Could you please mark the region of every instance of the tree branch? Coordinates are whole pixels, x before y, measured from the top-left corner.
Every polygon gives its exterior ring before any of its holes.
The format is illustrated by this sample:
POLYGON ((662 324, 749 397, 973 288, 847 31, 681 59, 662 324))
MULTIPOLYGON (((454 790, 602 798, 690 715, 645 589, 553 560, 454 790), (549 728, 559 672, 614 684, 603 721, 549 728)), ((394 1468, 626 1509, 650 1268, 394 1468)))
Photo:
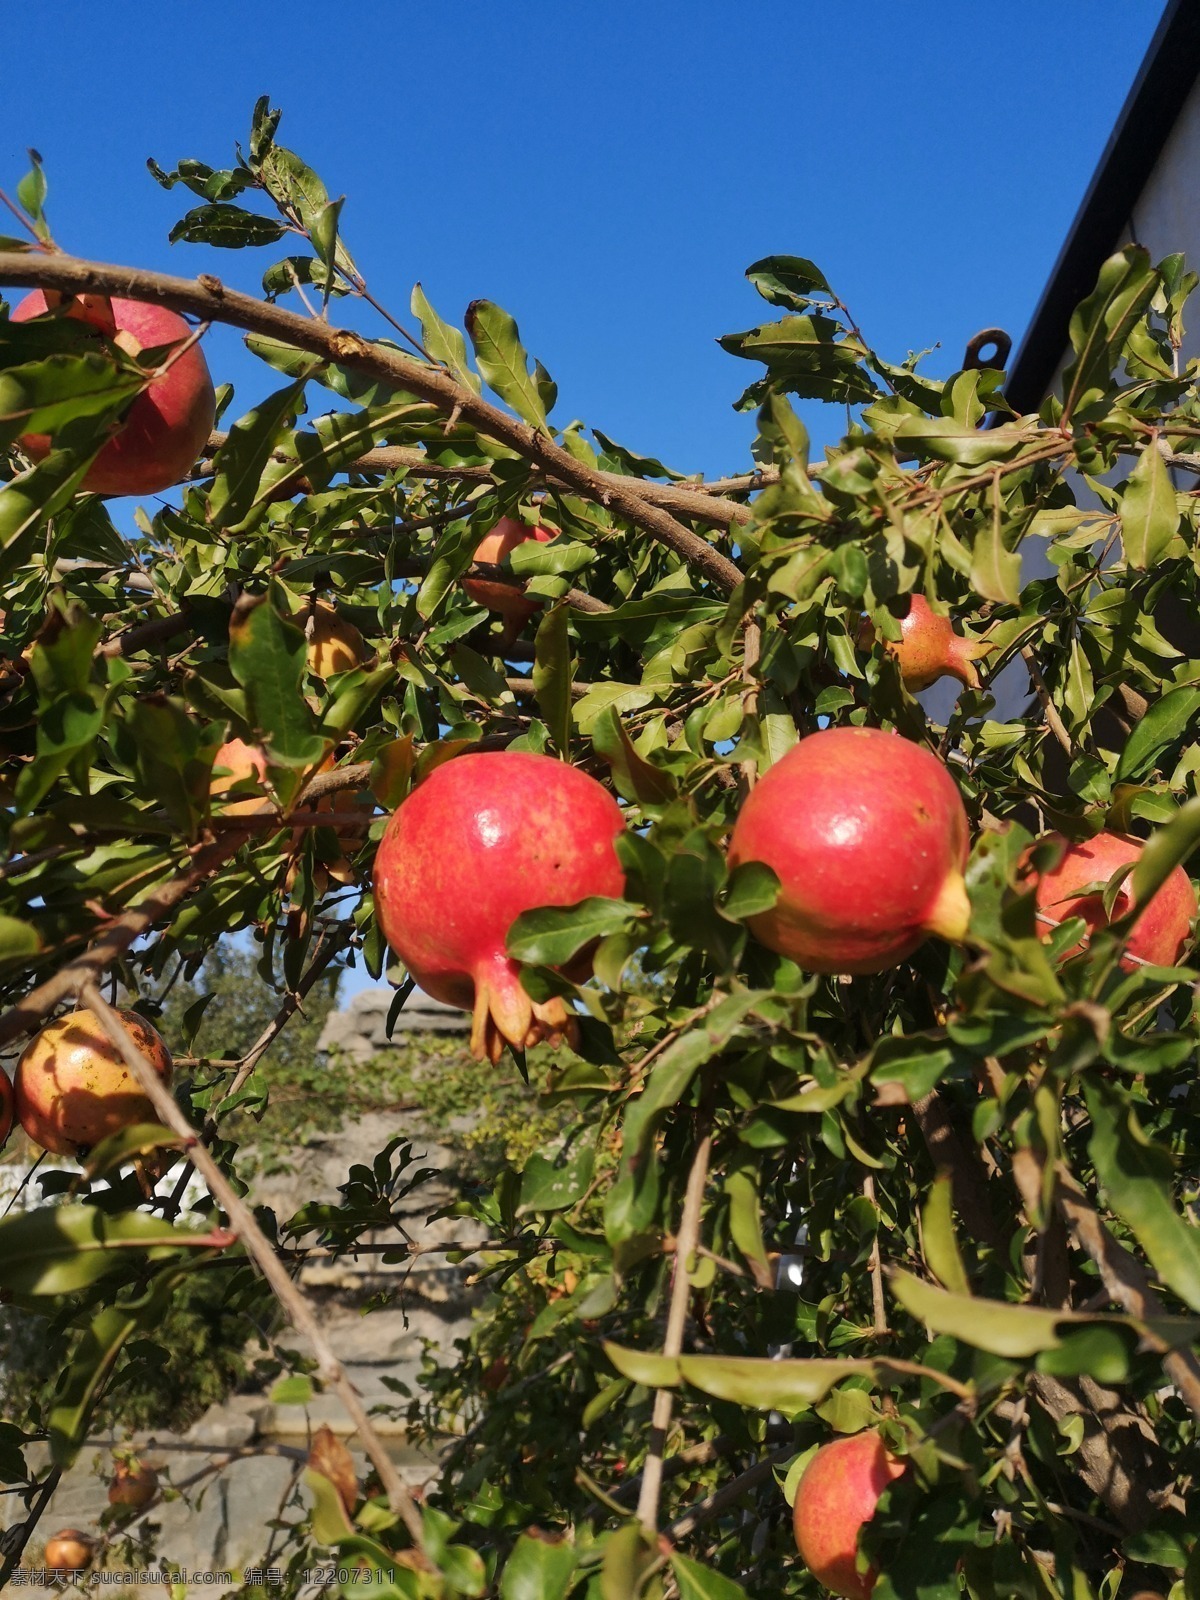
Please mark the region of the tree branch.
POLYGON ((315 318, 307 318, 225 287, 218 279, 206 273, 193 281, 151 271, 32 251, 0 253, 0 284, 116 296, 154 303, 207 320, 221 321, 272 338, 410 393, 467 422, 579 494, 606 507, 672 551, 727 596, 743 577, 736 565, 660 507, 647 503, 623 477, 609 478, 571 456, 543 432, 500 409, 454 380, 447 372, 315 318))
POLYGON ((324 1333, 319 1319, 278 1258, 245 1202, 241 1199, 132 1038, 121 1019, 88 977, 79 982, 79 998, 97 1017, 162 1122, 186 1140, 189 1156, 247 1251, 258 1266, 296 1330, 306 1336, 316 1357, 318 1373, 336 1390, 388 1495, 391 1508, 401 1516, 417 1549, 424 1549, 422 1520, 360 1398, 324 1333))
MULTIPOLYGON (((699 1241, 701 1210, 711 1148, 711 1134, 705 1134, 699 1144, 690 1169, 674 1257, 672 1287, 663 1352, 666 1357, 677 1357, 682 1351, 689 1290, 688 1268, 699 1241)), ((669 1388, 656 1391, 652 1419, 652 1432, 643 1474, 637 1514, 643 1526, 653 1537, 656 1533, 663 1472, 663 1454, 673 1406, 673 1393, 669 1388)))
POLYGON ((4 1589, 20 1561, 26 1547, 58 1486, 63 1470, 55 1465, 49 1471, 43 1483, 36 1503, 18 1529, 10 1529, 4 1541, 4 1554, 0 1569, 0 1592, 4 1589))

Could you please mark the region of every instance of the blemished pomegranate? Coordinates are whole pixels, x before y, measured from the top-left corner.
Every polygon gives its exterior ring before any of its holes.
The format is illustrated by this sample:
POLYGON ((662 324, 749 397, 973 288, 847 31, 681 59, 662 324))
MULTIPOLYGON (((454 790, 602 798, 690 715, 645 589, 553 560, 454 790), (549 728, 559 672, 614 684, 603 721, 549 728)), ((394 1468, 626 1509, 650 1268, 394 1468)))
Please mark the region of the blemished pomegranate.
MULTIPOLYGON (((463 580, 463 589, 470 599, 505 618, 508 632, 513 636, 543 607, 540 599, 529 598, 513 587, 488 578, 468 577, 463 580)), ((557 535, 557 531, 541 525, 531 527, 518 519, 505 516, 481 540, 474 553, 475 562, 498 565, 519 545, 532 539, 538 542, 551 542, 557 535)))
POLYGON ((0 1067, 0 1147, 6 1142, 11 1132, 14 1121, 14 1098, 12 1084, 6 1072, 0 1067))
POLYGON ((870 1520, 886 1487, 905 1471, 905 1463, 888 1452, 877 1432, 868 1431, 836 1439, 818 1449, 801 1475, 793 1506, 793 1526, 798 1552, 816 1579, 833 1593, 849 1600, 868 1600, 878 1575, 871 1567, 861 1573, 857 1566, 858 1538, 863 1526, 870 1520))
POLYGON ((749 919, 752 932, 766 946, 814 972, 856 974, 878 972, 907 958, 931 933, 961 943, 971 914, 963 874, 969 848, 968 820, 956 786, 944 766, 929 751, 893 733, 867 728, 846 727, 823 730, 802 740, 765 773, 741 809, 730 841, 729 864, 763 861, 777 873, 782 889, 774 907, 749 919))
MULTIPOLYGON (((133 399, 118 431, 101 447, 81 483, 81 490, 112 495, 141 495, 161 492, 181 481, 201 456, 215 419, 215 392, 207 363, 198 343, 164 365, 165 370, 133 399)), ((70 301, 67 315, 95 326, 135 356, 142 350, 182 342, 194 332, 180 315, 163 307, 134 300, 87 296, 70 301)), ((35 290, 13 307, 12 321, 23 322, 46 313, 48 305, 42 290, 35 290)), ((41 460, 52 446, 45 435, 25 435, 20 446, 33 460, 41 460)))
MULTIPOLYGON (((14 1086, 16 1112, 23 1128, 34 1143, 55 1154, 75 1155, 128 1125, 159 1121, 153 1106, 141 1090, 121 1054, 94 1013, 83 1008, 51 1022, 35 1035, 18 1061, 14 1086)), ((118 1012, 132 1037, 164 1083, 170 1083, 173 1063, 165 1042, 149 1022, 133 1011, 118 1012)))
POLYGON ((376 912, 387 942, 423 990, 437 999, 473 1013, 470 1047, 475 1058, 498 1061, 505 1041, 518 1048, 572 1037, 573 1020, 562 998, 533 1003, 520 983, 518 965, 505 954, 506 935, 520 913, 543 906, 569 906, 591 896, 621 897, 625 879, 613 844, 625 825, 619 805, 596 780, 558 760, 532 753, 502 751, 463 755, 436 768, 398 807, 379 842, 374 874, 376 912))
MULTIPOLYGON (((985 642, 969 640, 956 631, 949 617, 937 613, 922 595, 912 594, 907 615, 900 621, 901 639, 898 643, 887 641, 884 646, 897 660, 905 686, 914 693, 926 689, 942 676, 955 676, 966 688, 979 688, 980 680, 975 663, 989 653, 994 647, 985 642)), ((873 641, 874 629, 868 621, 865 631, 868 643, 873 641)))
POLYGON ((152 1467, 138 1460, 117 1462, 108 1488, 107 1497, 109 1504, 141 1509, 148 1505, 158 1493, 159 1481, 157 1473, 152 1467))
MULTIPOLYGON (((1039 875, 1036 885, 1038 920, 1044 935, 1052 933, 1055 927, 1074 917, 1084 917, 1090 933, 1106 925, 1110 919, 1104 909, 1102 891, 1093 887, 1106 884, 1120 868, 1137 862, 1144 847, 1141 840, 1106 831, 1072 846, 1059 833, 1038 842, 1055 841, 1064 848, 1058 864, 1039 875), (1093 893, 1079 893, 1090 886, 1093 893)), ((1140 963, 1173 966, 1180 960, 1191 939, 1191 925, 1197 910, 1196 890, 1186 872, 1177 865, 1140 915, 1127 944, 1121 964, 1130 971, 1140 963)), ((1130 879, 1125 878, 1113 906, 1112 919, 1124 916, 1135 905, 1130 879)), ((1064 953, 1064 958, 1080 953, 1087 940, 1087 935, 1064 953)))

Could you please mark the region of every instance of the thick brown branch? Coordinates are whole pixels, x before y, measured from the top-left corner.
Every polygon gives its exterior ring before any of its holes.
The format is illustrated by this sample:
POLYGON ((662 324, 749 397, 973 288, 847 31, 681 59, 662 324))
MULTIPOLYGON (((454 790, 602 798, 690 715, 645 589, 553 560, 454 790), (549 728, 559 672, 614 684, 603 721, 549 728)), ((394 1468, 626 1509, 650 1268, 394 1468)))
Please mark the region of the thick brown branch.
POLYGON ((318 1374, 337 1391, 388 1494, 391 1506, 403 1519, 416 1548, 423 1548, 422 1520, 383 1443, 374 1429, 361 1398, 324 1334, 321 1322, 278 1258, 251 1211, 233 1187, 125 1027, 118 1012, 108 1005, 90 978, 79 984, 79 998, 97 1017, 162 1122, 187 1141, 189 1155, 247 1251, 264 1276, 295 1329, 308 1339, 316 1357, 318 1374))
POLYGON ((457 383, 448 373, 317 318, 307 318, 230 289, 209 274, 192 281, 146 270, 80 260, 63 254, 0 252, 0 284, 57 290, 69 294, 92 293, 138 299, 270 337, 422 398, 511 448, 536 468, 588 499, 600 503, 669 549, 726 595, 742 580, 736 565, 660 507, 648 504, 624 478, 608 479, 569 454, 542 431, 514 417, 457 383))
MULTIPOLYGON (((700 1141, 690 1169, 674 1257, 672 1286, 663 1351, 666 1357, 677 1357, 682 1351, 689 1291, 689 1263, 699 1241, 702 1204, 711 1147, 711 1135, 706 1134, 700 1141)), ((673 1391, 661 1388, 655 1395, 650 1441, 643 1474, 637 1514, 643 1526, 653 1537, 656 1533, 663 1472, 663 1454, 673 1406, 673 1391)))

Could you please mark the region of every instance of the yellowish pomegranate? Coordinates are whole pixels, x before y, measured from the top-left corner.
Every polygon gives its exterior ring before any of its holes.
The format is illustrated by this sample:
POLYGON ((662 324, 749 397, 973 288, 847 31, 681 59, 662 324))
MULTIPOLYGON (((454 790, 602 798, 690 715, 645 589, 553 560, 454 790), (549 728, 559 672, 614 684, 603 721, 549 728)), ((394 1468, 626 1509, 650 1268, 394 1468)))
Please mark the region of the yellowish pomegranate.
MULTIPOLYGON (((149 1099, 143 1094, 120 1053, 93 1012, 82 1008, 46 1025, 31 1041, 17 1064, 14 1088, 17 1115, 28 1137, 48 1152, 74 1156, 129 1125, 159 1120, 149 1099)), ((147 1020, 131 1010, 118 1012, 134 1041, 166 1085, 172 1077, 172 1060, 164 1040, 147 1020)))
POLYGON ((313 605, 305 622, 307 645, 307 668, 310 674, 322 680, 361 665, 369 659, 371 654, 359 629, 326 601, 317 601, 313 605))

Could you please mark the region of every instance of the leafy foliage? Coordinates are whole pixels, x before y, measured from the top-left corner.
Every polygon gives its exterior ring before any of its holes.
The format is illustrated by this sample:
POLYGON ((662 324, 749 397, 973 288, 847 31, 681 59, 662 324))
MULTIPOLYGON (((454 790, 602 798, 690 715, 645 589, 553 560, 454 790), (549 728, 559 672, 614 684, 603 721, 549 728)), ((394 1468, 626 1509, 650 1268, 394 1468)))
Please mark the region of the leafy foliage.
MULTIPOLYGON (((1104 826, 1150 840, 1132 880, 1144 896, 1196 847, 1200 584, 1193 444, 1200 430, 1196 364, 1180 359, 1183 307, 1196 277, 1131 245, 1114 256, 1072 321, 1062 394, 1017 417, 999 371, 970 368, 939 379, 876 352, 811 261, 774 255, 748 272, 770 313, 721 343, 756 372, 739 405, 758 414, 752 470, 713 493, 555 412, 556 388, 504 310, 476 300, 457 331, 415 290, 411 348, 216 303, 285 382, 218 440, 208 466, 128 535, 78 485, 87 462, 148 371, 66 319, 0 324, 0 376, 55 436, 40 465, 24 453, 18 404, 8 414, 0 509, 3 621, 0 987, 13 1005, 172 883, 190 886, 112 955, 116 975, 148 998, 188 982, 228 935, 252 930, 270 1005, 317 980, 336 943, 379 977, 388 959, 373 915, 369 869, 383 818, 433 766, 482 745, 551 752, 604 776, 624 804, 626 897, 526 916, 511 935, 531 995, 567 994, 580 1013, 578 1051, 530 1063, 547 1113, 454 1208, 486 1225, 490 1304, 453 1371, 431 1371, 410 1420, 450 1446, 423 1522, 423 1555, 378 1495, 340 1512, 318 1481, 313 1537, 387 1572, 395 1595, 809 1595, 786 1509, 806 1453, 831 1434, 876 1426, 909 1464, 865 1534, 881 1597, 1113 1595, 1119 1584, 1192 1593, 1197 1577, 1196 969, 1120 961, 1127 916, 1075 953, 1077 921, 1042 937, 1022 860, 1044 830, 1082 838, 1104 826), (940 755, 971 817, 971 931, 963 950, 930 941, 894 971, 845 979, 808 974, 754 941, 745 922, 774 898, 769 875, 728 873, 721 846, 748 786, 804 736, 828 725, 887 727, 940 755), (915 593, 992 646, 982 681, 941 714, 909 694, 889 646, 915 593), (533 509, 560 536, 511 557, 500 576, 543 604, 536 630, 519 639, 460 587, 478 542, 502 515, 533 509), (208 784, 217 747, 231 734, 262 747, 273 808, 236 812, 208 784), (362 637, 361 659, 342 672, 314 673, 307 646, 324 600, 362 637), (849 407, 845 437, 815 462, 789 395, 849 407), (684 1348, 661 1353, 673 1279, 686 1287, 684 1348), (351 810, 322 812, 319 772, 342 769, 351 810), (635 1517, 638 1480, 665 1452, 662 1497, 635 1517), (690 1173, 699 1189, 698 1250, 679 1244, 690 1173), (192 883, 189 853, 224 841, 223 859, 192 883), (595 981, 574 982, 560 964, 588 946, 595 981), (662 1441, 651 1422, 660 1392, 675 1396, 662 1441)), ((260 101, 247 150, 229 170, 190 161, 155 175, 200 197, 175 236, 234 246, 299 239, 263 281, 271 300, 313 289, 344 312, 369 291, 342 238, 342 202, 275 135, 279 116, 260 101)), ((160 1298, 186 1268, 184 1244, 125 1253, 116 1274, 63 1291, 52 1313, 71 1361, 54 1403, 17 1415, 2 1460, 20 1478, 20 1447, 48 1425, 64 1461, 132 1339, 161 1342, 160 1298)), ((280 1141, 304 1128, 288 1089, 306 1084, 302 1053, 225 1096, 237 1068, 213 1059, 183 1078, 179 1098, 236 1179, 238 1118, 263 1110, 280 1141)), ((416 1156, 392 1146, 348 1177, 341 1206, 273 1221, 279 1236, 341 1250, 388 1226, 416 1156)), ((107 1191, 78 1185, 79 1204, 149 1213, 131 1173, 107 1191)), ((54 259, 6 252, 0 265, 14 281, 53 281, 54 259)), ((19 196, 43 228, 41 170, 19 196)), ((447 1110, 464 1088, 452 1069, 442 1078, 447 1110)))

